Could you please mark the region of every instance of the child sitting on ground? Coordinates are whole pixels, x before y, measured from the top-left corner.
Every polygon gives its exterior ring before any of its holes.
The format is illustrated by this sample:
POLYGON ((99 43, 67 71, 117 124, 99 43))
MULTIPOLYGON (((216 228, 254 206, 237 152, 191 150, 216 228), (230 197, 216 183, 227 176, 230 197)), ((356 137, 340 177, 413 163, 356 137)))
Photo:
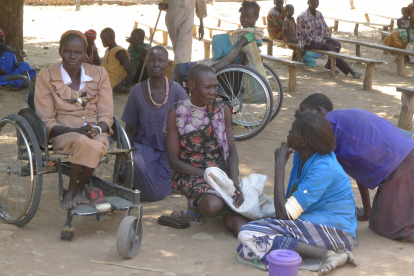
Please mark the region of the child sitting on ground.
POLYGON ((293 16, 294 12, 294 6, 290 4, 288 4, 287 6, 286 4, 287 15, 283 22, 282 30, 283 34, 283 42, 286 43, 298 43, 298 39, 296 37, 296 24, 295 20, 293 16))
MULTIPOLYGON (((400 34, 400 38, 404 40, 406 39, 408 41, 404 41, 404 44, 407 44, 411 42, 411 32, 414 32, 413 28, 413 24, 410 19, 410 10, 406 7, 401 8, 402 17, 397 20, 397 24, 400 34)), ((410 61, 410 59, 408 55, 407 56, 406 54, 405 59, 406 62, 410 61)))

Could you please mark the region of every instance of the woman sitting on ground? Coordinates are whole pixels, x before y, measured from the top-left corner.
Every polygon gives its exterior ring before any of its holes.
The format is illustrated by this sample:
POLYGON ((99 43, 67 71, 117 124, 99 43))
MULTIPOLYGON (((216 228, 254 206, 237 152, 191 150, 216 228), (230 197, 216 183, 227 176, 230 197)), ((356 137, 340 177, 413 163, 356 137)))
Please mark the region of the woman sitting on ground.
POLYGON ((52 142, 55 153, 68 154, 71 165, 69 188, 64 193, 61 205, 62 209, 74 208, 79 204, 86 204, 90 202, 83 194, 83 187, 89 179, 102 158, 106 153, 109 147, 109 135, 113 134, 111 127, 113 123, 113 104, 112 91, 107 73, 104 68, 82 63, 85 56, 85 51, 88 44, 86 36, 79 31, 70 30, 63 34, 60 41, 59 53, 62 58, 62 62, 47 68, 43 68, 38 75, 35 88, 35 111, 46 126, 48 140, 52 142))
POLYGON ((126 125, 125 129, 131 145, 138 146, 138 150, 134 151, 133 154, 135 173, 133 188, 141 191, 141 201, 155 201, 163 199, 171 193, 173 189, 171 178, 172 172, 168 163, 166 148, 166 144, 163 132, 163 128, 167 112, 172 105, 179 101, 189 99, 183 88, 178 84, 166 78, 166 72, 169 66, 168 53, 166 49, 161 46, 155 46, 150 49, 147 65, 147 70, 149 75, 149 79, 134 86, 129 95, 122 118, 126 125))
POLYGON ((348 262, 357 265, 354 257, 349 251, 353 248, 357 225, 356 216, 356 208, 349 178, 338 162, 333 151, 335 147, 335 139, 333 130, 328 120, 321 115, 308 112, 309 113, 297 114, 287 138, 287 143, 282 142, 282 146, 275 151, 274 193, 276 217, 248 223, 242 227, 238 237, 241 243, 238 248, 239 255, 248 260, 264 261, 271 251, 277 249, 287 249, 295 251, 301 255, 323 260, 319 270, 319 275, 327 272, 348 262), (286 164, 294 149, 295 152, 292 169, 286 194, 284 187, 285 170, 286 164))
POLYGON ((183 215, 186 219, 191 218, 197 222, 201 222, 201 215, 208 217, 222 216, 228 230, 237 236, 241 226, 248 222, 248 219, 231 211, 226 205, 217 191, 212 188, 204 179, 204 170, 209 167, 217 167, 224 171, 233 182, 236 188, 236 194, 234 198, 234 205, 238 208, 243 202, 243 197, 238 179, 238 157, 234 138, 232 130, 230 109, 224 103, 216 101, 218 83, 212 68, 202 64, 197 64, 190 68, 188 75, 188 86, 191 91, 192 99, 180 101, 170 108, 167 115, 167 154, 170 166, 174 172, 172 176, 173 186, 188 198, 188 211, 183 215))

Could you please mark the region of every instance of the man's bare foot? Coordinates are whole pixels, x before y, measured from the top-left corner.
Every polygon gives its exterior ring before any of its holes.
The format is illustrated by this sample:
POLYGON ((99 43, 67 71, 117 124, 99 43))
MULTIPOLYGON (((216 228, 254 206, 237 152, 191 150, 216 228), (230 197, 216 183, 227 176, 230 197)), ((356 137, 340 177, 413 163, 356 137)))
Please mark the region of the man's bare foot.
POLYGON ((72 197, 71 192, 70 194, 67 190, 64 195, 62 200, 61 207, 64 210, 66 210, 77 207, 76 201, 72 197))
POLYGON ((318 272, 318 275, 322 275, 348 262, 357 266, 358 264, 355 259, 352 253, 348 251, 343 252, 339 252, 329 251, 328 252, 322 263, 318 272))
POLYGON ((88 204, 90 203, 89 199, 85 196, 84 197, 83 192, 78 190, 73 198, 74 201, 78 204, 88 204))

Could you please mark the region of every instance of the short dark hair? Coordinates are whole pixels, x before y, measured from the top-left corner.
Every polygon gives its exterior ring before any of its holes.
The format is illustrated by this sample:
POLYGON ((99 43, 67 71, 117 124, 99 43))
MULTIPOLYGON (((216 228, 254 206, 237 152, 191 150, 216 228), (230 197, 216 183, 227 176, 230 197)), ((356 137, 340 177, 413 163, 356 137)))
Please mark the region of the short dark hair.
POLYGON ((332 102, 325 94, 319 93, 315 93, 308 96, 305 100, 304 99, 300 105, 301 106, 305 106, 311 109, 313 109, 317 107, 323 107, 327 112, 331 112, 333 110, 333 106, 332 102))
POLYGON ((215 73, 213 69, 211 67, 204 64, 196 64, 189 69, 187 76, 188 81, 196 81, 196 77, 201 74, 204 73, 210 72, 215 75, 215 73))
POLYGON ((137 35, 145 37, 145 31, 143 29, 137 28, 135 29, 131 32, 131 36, 133 34, 137 34, 137 35))
POLYGON ((149 51, 150 52, 157 50, 161 51, 162 53, 166 55, 167 61, 168 59, 168 51, 163 47, 159 45, 156 46, 152 47, 151 47, 149 51))
POLYGON ((260 13, 260 9, 261 9, 259 5, 258 5, 256 1, 250 1, 244 0, 239 10, 240 13, 245 9, 251 8, 254 9, 255 12, 258 16, 260 13))
POLYGON ((296 119, 291 127, 303 138, 304 138, 315 151, 322 155, 325 154, 330 154, 335 148, 335 137, 333 129, 329 121, 325 117, 320 114, 309 112, 303 113, 299 113, 297 110, 295 114, 296 119))
POLYGON ((86 50, 87 45, 83 39, 78 35, 74 33, 72 33, 62 38, 60 42, 60 49, 63 49, 69 41, 74 40, 72 39, 77 39, 81 41, 85 45, 84 47, 86 50))
POLYGON ((293 8, 295 7, 291 4, 287 4, 285 7, 286 9, 291 8, 295 9, 293 8))
POLYGON ((108 27, 106 28, 101 31, 101 35, 105 33, 108 33, 111 37, 115 39, 115 31, 111 28, 108 27))
POLYGON ((401 10, 402 14, 404 11, 409 13, 410 11, 408 7, 403 7, 401 10))

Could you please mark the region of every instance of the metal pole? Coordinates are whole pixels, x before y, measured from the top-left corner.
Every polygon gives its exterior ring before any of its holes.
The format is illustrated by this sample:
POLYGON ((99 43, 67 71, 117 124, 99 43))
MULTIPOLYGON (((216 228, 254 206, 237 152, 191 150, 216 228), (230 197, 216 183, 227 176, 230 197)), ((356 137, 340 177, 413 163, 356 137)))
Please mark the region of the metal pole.
POLYGON ((150 38, 150 42, 146 55, 142 69, 140 75, 139 82, 137 83, 140 83, 146 64, 149 55, 149 51, 151 47, 153 40, 157 27, 162 10, 160 10, 158 16, 156 23, 151 36, 150 38))

